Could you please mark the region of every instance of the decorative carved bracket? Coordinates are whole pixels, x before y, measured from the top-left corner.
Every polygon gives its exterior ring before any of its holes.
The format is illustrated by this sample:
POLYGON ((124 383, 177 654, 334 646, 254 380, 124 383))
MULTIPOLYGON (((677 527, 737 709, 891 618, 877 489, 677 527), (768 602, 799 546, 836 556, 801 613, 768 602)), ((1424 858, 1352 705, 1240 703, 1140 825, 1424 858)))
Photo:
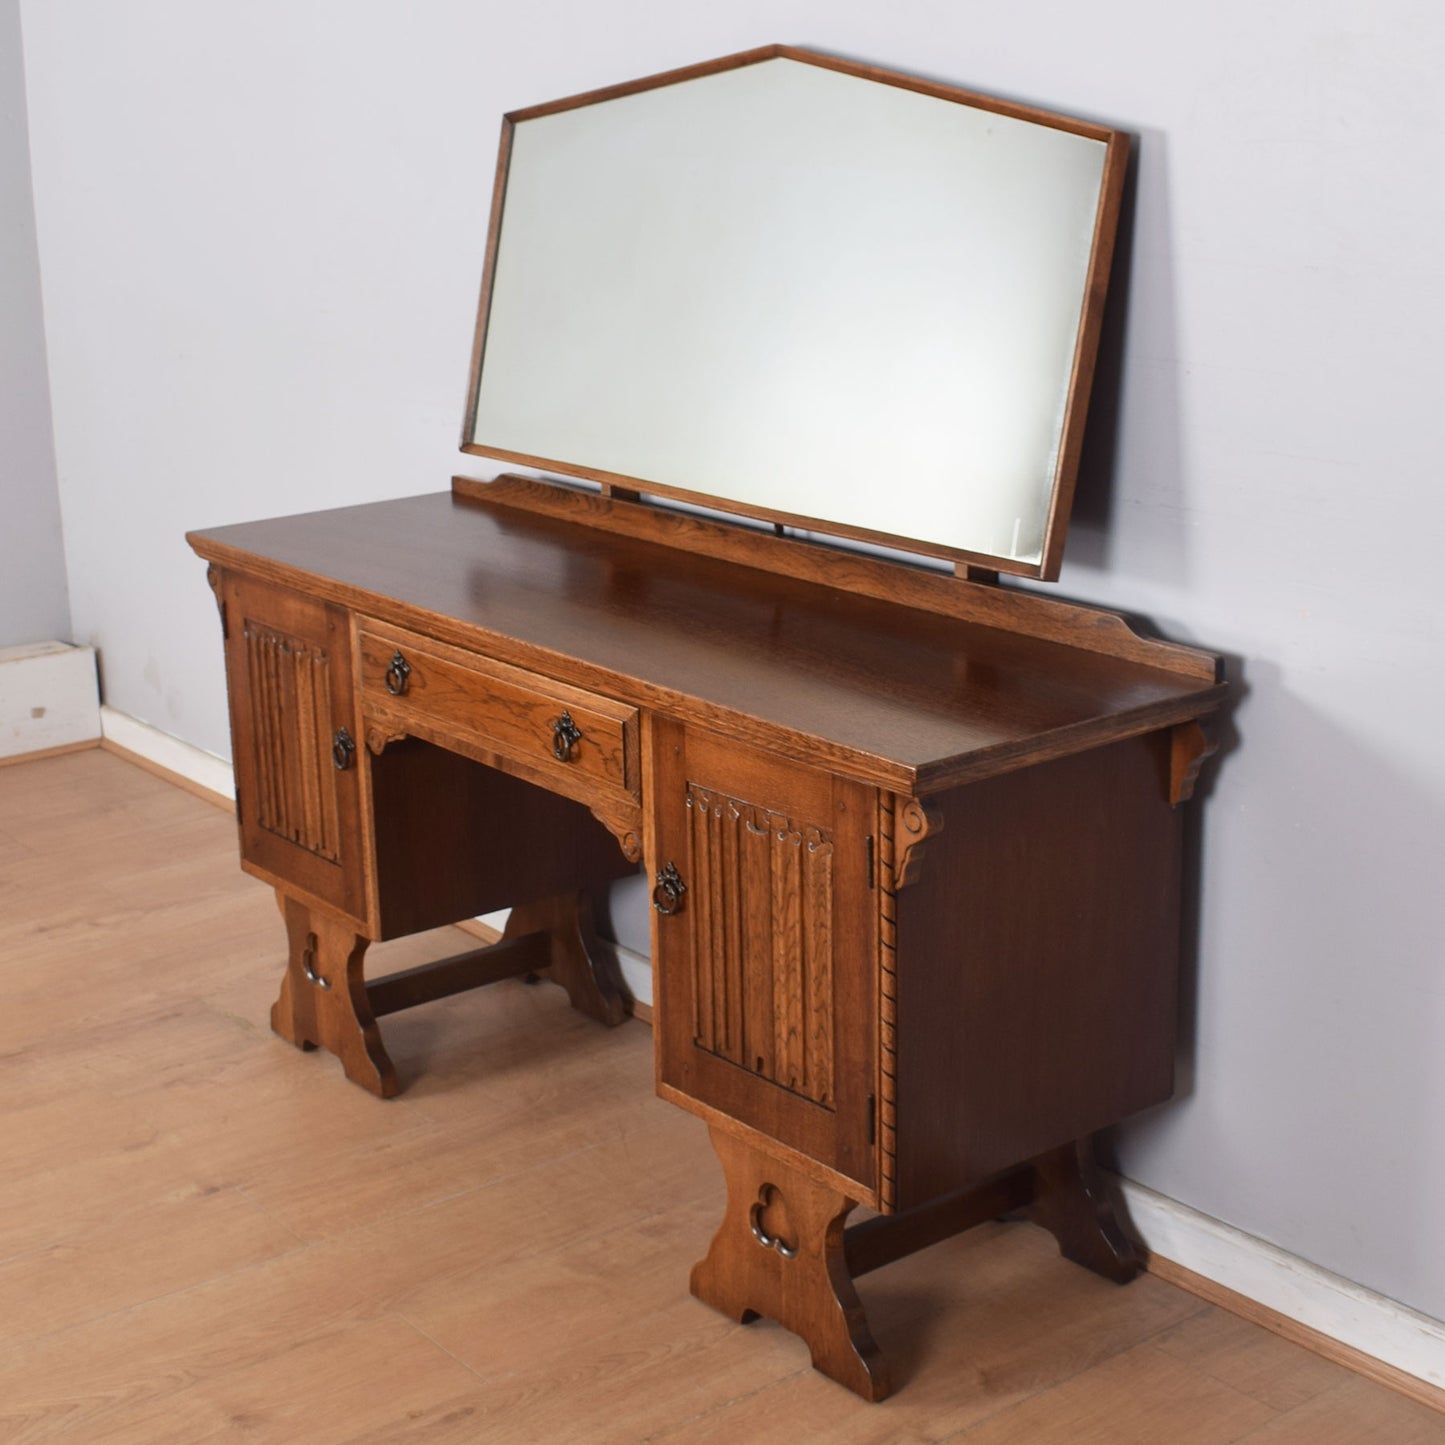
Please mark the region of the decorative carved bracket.
POLYGON ((604 802, 597 801, 589 804, 589 810, 615 837, 624 856, 630 862, 640 862, 643 854, 643 845, 639 822, 633 809, 614 809, 604 802))
POLYGON ((222 627, 223 641, 229 641, 229 634, 226 604, 221 589, 221 573, 216 564, 212 563, 207 565, 206 576, 207 582, 213 592, 222 627))
POLYGON ((372 724, 367 727, 366 738, 367 747, 372 754, 379 757, 390 744, 400 741, 407 737, 408 733, 402 728, 372 724))
POLYGON ((1192 797, 1203 765, 1217 750, 1217 743, 1197 720, 1177 725, 1171 730, 1169 796, 1170 806, 1178 806, 1192 797))
POLYGON ((895 834, 894 888, 901 888, 916 881, 921 871, 924 846, 929 837, 941 831, 944 824, 943 815, 939 809, 915 798, 898 797, 894 800, 895 834))

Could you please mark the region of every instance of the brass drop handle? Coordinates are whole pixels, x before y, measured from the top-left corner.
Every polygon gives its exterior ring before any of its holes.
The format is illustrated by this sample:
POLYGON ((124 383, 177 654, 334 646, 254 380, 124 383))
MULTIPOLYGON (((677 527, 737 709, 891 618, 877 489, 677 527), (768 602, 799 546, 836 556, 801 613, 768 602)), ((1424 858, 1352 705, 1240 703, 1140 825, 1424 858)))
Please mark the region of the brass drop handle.
POLYGON ((388 692, 394 696, 401 696, 406 692, 409 678, 412 670, 409 664, 399 650, 395 650, 385 674, 384 679, 388 692))
POLYGON ((661 914, 671 916, 681 911, 683 896, 687 890, 674 864, 670 860, 656 876, 656 885, 652 894, 653 907, 661 914))
POLYGON ((344 771, 349 768, 355 751, 356 745, 347 728, 343 725, 335 734, 332 750, 332 760, 337 771, 344 771))
POLYGON ((582 740, 583 735, 568 712, 564 711, 553 723, 552 749, 556 759, 564 763, 573 761, 572 750, 576 743, 582 740))

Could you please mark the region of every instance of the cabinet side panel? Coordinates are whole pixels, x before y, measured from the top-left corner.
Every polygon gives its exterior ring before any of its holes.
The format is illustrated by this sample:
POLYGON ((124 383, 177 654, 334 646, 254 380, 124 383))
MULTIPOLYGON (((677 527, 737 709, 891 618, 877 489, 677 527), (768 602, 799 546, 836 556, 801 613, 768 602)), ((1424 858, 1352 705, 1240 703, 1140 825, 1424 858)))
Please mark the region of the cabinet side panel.
POLYGON ((1171 1095, 1176 1037, 1182 815, 1167 804, 1168 734, 1158 732, 949 791, 934 799, 945 825, 926 845, 920 878, 897 895, 898 1082, 897 1101, 898 1208, 905 1208, 970 1183, 1047 1149, 1096 1131, 1171 1095))

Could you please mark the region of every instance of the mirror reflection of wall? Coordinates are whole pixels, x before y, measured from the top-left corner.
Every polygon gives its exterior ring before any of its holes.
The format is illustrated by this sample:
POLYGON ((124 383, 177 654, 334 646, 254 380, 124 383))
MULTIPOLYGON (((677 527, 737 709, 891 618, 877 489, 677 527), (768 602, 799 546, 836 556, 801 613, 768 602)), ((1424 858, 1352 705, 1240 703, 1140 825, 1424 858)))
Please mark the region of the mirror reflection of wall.
POLYGON ((1045 124, 866 78, 786 55, 515 121, 469 449, 820 526, 880 540, 913 539, 1040 573, 1084 321, 1113 132, 1045 124))

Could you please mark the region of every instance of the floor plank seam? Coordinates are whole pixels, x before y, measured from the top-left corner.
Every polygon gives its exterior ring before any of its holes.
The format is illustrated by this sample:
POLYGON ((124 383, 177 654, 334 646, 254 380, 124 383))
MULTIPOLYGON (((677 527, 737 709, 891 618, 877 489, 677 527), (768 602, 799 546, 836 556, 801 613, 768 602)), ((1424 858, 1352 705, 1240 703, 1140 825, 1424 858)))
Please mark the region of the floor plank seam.
POLYGON ((486 1384, 494 1384, 498 1377, 484 1374, 460 1356, 439 1341, 417 1322, 401 1311, 392 1311, 389 1317, 399 1320, 413 1330, 439 1351, 464 1368, 480 1382, 486 1384))
POLYGON ((771 1390, 806 1377, 813 1373, 811 1363, 784 1373, 764 1382, 755 1388, 732 1396, 676 1421, 670 1422, 659 1431, 640 1437, 640 1442, 665 1441, 699 1422, 721 1417, 727 1410, 755 1399, 771 1390))
MULTIPOLYGON (((266 1218, 276 1224, 295 1240, 297 1250, 305 1250, 316 1243, 299 1232, 296 1228, 284 1215, 269 1207, 254 1196, 245 1184, 238 1184, 228 1187, 243 1198, 249 1205, 266 1218)), ((286 1258, 297 1251, 289 1250, 283 1254, 273 1258, 286 1258)))
POLYGON ((252 1272, 259 1271, 300 1254, 312 1246, 303 1245, 214 1274, 175 1289, 163 1291, 50 1329, 24 1336, 18 1343, 26 1346, 42 1344, 76 1330, 94 1328, 138 1310, 152 1308, 165 1302, 181 1299, 224 1282, 239 1279, 252 1272))
MULTIPOLYGON (((466 1198, 489 1193, 505 1185, 513 1185, 540 1170, 553 1170, 558 1165, 588 1154, 616 1148, 616 1140, 581 1146, 564 1154, 550 1155, 533 1165, 495 1176, 473 1186, 452 1191, 391 1212, 307 1242, 311 1244, 343 1240, 379 1227, 414 1218, 420 1219, 430 1212, 446 1207, 466 1198)), ((588 1234, 577 1238, 593 1239, 618 1230, 625 1230, 673 1211, 678 1206, 674 1203, 634 1215, 625 1223, 607 1226, 600 1234, 588 1234)), ((709 1189, 699 1189, 697 1194, 688 1194, 684 1202, 693 1202, 709 1197, 709 1189)), ((507 1260, 533 1258, 533 1254, 507 1255, 507 1260)), ((541 1245, 535 1253, 545 1253, 555 1246, 541 1245)))
POLYGON ((1174 1286, 1166 1286, 1181 1296, 1195 1299, 1199 1307, 1143 1333, 1123 1340, 1115 1347, 1020 1397, 1001 1404, 951 1435, 940 1438, 934 1445, 948 1445, 952 1441, 964 1439, 988 1421, 999 1419, 1031 1402, 1053 1393, 1135 1350, 1145 1346, 1156 1348, 1155 1342, 1159 1337, 1187 1321, 1194 1320, 1213 1308, 1208 1302, 1200 1301, 1174 1286))
MULTIPOLYGON (((1010 1416, 1037 1404, 1046 1403, 1051 1396, 1056 1397, 1071 1384, 1085 1377, 1095 1370, 1138 1350, 1148 1349, 1167 1356, 1153 1341, 1162 1330, 1149 1336, 1139 1338, 1112 1352, 1015 1400, 1009 1402, 971 1422, 953 1434, 940 1438, 934 1445, 952 1445, 982 1431, 985 1426, 1004 1421, 1010 1416)), ((1272 1411, 1271 1418, 1257 1425, 1247 1426, 1244 1433, 1212 1440, 1210 1445, 1234 1445, 1261 1430, 1275 1427, 1288 1411, 1278 1409, 1209 1374, 1212 1382, 1228 1393, 1272 1411)), ((1209 1375, 1190 1362, 1184 1366, 1192 1373, 1209 1375)))

